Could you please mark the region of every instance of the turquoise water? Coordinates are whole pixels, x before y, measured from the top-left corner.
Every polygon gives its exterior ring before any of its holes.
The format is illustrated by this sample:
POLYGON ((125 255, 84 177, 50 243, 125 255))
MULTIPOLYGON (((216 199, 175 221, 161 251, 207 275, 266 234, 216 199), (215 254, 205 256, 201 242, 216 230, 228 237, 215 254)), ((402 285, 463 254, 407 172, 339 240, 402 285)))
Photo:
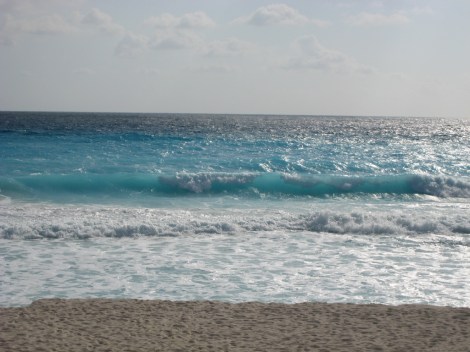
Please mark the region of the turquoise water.
POLYGON ((249 300, 292 302, 321 300, 346 302, 419 303, 470 306, 470 122, 447 119, 294 116, 154 114, 37 113, 0 112, 0 305, 22 305, 42 297, 126 297, 143 298, 249 300))

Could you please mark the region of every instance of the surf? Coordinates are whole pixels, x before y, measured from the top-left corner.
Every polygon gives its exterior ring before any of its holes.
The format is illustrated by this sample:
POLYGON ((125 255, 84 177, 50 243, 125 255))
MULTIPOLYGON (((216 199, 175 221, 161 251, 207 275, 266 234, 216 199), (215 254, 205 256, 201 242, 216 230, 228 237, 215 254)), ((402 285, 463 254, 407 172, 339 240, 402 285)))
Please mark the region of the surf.
POLYGON ((58 198, 62 197, 72 199, 74 195, 117 198, 147 196, 166 196, 181 197, 195 195, 233 195, 247 197, 258 197, 262 195, 296 197, 314 197, 385 194, 404 195, 426 195, 444 198, 470 198, 470 181, 466 178, 443 176, 421 175, 344 176, 338 175, 316 175, 277 173, 186 173, 182 172, 171 175, 135 174, 101 174, 33 175, 17 177, 0 177, 0 191, 2 197, 38 199, 58 198))
MULTIPOLYGON (((290 208, 268 209, 255 208, 205 209, 186 209, 122 207, 91 205, 82 206, 72 205, 35 204, 31 203, 0 205, 0 239, 67 239, 147 237, 163 237, 228 234, 235 235, 245 234, 258 235, 273 233, 309 233, 313 235, 321 233, 378 236, 417 235, 444 234, 459 238, 470 233, 470 224, 467 216, 469 207, 452 205, 442 206, 438 208, 422 206, 418 208, 402 204, 380 203, 373 204, 351 203, 342 206, 333 200, 322 204, 308 205, 308 202, 290 208)), ((462 238, 467 246, 470 245, 468 236, 462 238)))

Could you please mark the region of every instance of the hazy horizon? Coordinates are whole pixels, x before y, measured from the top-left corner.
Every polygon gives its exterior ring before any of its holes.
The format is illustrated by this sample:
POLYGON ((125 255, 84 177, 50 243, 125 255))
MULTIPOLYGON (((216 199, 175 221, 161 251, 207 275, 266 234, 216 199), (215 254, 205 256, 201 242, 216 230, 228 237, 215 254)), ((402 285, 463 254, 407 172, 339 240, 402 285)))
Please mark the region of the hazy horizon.
POLYGON ((332 118, 340 118, 344 117, 355 118, 385 118, 398 119, 402 118, 421 119, 442 119, 463 120, 470 119, 470 117, 448 116, 422 116, 402 115, 404 116, 396 115, 346 115, 324 114, 293 114, 269 113, 241 113, 207 112, 184 112, 134 111, 90 111, 82 110, 84 111, 72 110, 0 110, 1 113, 41 113, 64 114, 104 114, 102 115, 111 114, 118 115, 122 114, 137 115, 195 115, 244 116, 270 116, 274 117, 278 116, 293 117, 332 118))

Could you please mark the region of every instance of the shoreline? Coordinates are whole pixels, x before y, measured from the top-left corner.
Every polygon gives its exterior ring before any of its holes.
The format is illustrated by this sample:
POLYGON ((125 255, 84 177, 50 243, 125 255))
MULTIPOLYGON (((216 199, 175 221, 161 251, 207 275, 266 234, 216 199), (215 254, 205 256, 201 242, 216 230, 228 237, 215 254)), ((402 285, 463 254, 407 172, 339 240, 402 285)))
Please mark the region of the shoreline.
POLYGON ((24 307, 0 308, 0 349, 7 351, 313 351, 470 351, 470 308, 444 307, 412 304, 395 306, 375 304, 319 303, 300 303, 292 304, 251 302, 243 303, 230 303, 214 301, 184 301, 117 299, 42 299, 24 307))

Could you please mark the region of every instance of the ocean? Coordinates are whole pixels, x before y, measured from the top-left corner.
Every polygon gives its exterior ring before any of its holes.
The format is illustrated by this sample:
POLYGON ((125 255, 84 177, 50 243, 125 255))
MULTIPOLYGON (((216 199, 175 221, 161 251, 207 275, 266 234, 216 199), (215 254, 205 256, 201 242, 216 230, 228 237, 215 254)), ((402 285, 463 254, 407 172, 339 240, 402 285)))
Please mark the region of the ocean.
POLYGON ((308 301, 393 304, 416 303, 470 307, 470 120, 386 117, 169 114, 0 112, 0 306, 20 306, 45 297, 72 298, 96 297, 188 300, 253 301, 295 303, 308 301))

